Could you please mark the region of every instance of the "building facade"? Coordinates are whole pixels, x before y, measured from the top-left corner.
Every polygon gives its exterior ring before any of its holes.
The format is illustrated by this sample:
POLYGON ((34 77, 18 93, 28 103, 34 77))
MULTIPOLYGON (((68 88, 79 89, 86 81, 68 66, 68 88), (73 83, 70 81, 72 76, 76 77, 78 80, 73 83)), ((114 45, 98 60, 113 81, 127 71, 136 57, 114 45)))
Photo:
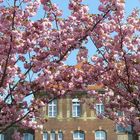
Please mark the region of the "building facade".
MULTIPOLYGON (((98 102, 95 106, 95 110, 91 109, 90 108, 88 104, 82 103, 81 102, 78 98, 73 98, 67 97, 62 99, 54 100, 44 107, 43 108, 41 112, 43 117, 47 118, 47 122, 43 125, 43 131, 39 130, 35 130, 35 140, 134 140, 134 138, 132 138, 131 129, 129 127, 127 131, 121 127, 116 127, 112 121, 106 118, 100 119, 96 116, 104 112, 104 105, 98 102)), ((92 98, 86 98, 86 100, 92 101, 92 98)))
MULTIPOLYGON (((85 103, 83 103, 77 98, 66 97, 64 98, 58 99, 53 100, 47 105, 40 110, 42 117, 47 119, 47 122, 43 124, 43 131, 41 130, 21 130, 21 131, 23 135, 23 140, 140 140, 140 136, 138 136, 134 137, 131 132, 131 127, 126 128, 120 127, 122 126, 117 126, 110 120, 106 118, 101 119, 97 118, 97 115, 104 113, 104 105, 101 103, 97 103, 94 107, 94 109, 90 109, 89 105, 85 103)), ((0 134, 0 140, 12 140, 12 137, 11 137, 13 133, 16 128, 11 128, 6 132, 2 134, 0 134)), ((88 102, 92 102, 94 100, 91 98, 84 98, 84 101, 85 99, 88 104, 88 102)))

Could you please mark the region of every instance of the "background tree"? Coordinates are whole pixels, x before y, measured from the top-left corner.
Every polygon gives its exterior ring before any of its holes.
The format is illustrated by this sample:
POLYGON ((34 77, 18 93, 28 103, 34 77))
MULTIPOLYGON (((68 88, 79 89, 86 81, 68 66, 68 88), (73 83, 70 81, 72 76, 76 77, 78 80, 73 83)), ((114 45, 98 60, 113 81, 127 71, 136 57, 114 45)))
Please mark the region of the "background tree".
POLYGON ((101 101, 105 104, 106 110, 106 114, 105 115, 124 124, 133 124, 135 130, 139 131, 139 113, 140 107, 139 102, 139 47, 140 41, 139 37, 140 23, 138 12, 139 12, 136 8, 128 18, 124 18, 124 6, 125 4, 123 0, 100 0, 101 4, 99 7, 100 14, 94 14, 89 12, 88 6, 83 4, 82 0, 71 0, 69 3, 68 8, 72 13, 66 18, 62 18, 62 12, 55 3, 49 0, 16 0, 6 1, 0 0, 1 4, 0 11, 0 96, 0 116, 1 133, 13 126, 23 127, 30 127, 35 128, 40 126, 33 118, 40 118, 39 108, 43 106, 55 98, 58 98, 71 91, 84 90, 97 99, 97 101, 101 101), (79 50, 77 57, 77 66, 67 66, 65 63, 68 57, 73 50, 79 50), (93 47, 97 48, 97 53, 93 55, 91 61, 88 61, 88 54, 87 43, 90 39, 93 43, 93 47), (96 90, 88 87, 95 84, 102 84, 106 93, 102 95, 98 94, 96 90), (118 110, 123 111, 126 116, 122 118, 116 117, 116 113, 118 110), (46 94, 46 98, 34 98, 37 96, 41 95, 42 91, 46 94), (40 8, 43 16, 36 17, 39 13, 40 8))

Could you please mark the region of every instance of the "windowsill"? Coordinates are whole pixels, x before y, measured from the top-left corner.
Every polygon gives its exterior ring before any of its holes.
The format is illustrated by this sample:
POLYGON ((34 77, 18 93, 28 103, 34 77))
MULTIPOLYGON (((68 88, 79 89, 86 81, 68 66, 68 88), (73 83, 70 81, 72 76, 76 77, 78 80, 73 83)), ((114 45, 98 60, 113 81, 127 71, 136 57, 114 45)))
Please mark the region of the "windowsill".
POLYGON ((82 116, 72 116, 72 118, 80 118, 82 116))
POLYGON ((57 118, 57 116, 48 116, 48 118, 57 118))
POLYGON ((133 132, 128 132, 126 131, 122 132, 116 131, 116 134, 123 135, 133 134, 131 133, 133 132))

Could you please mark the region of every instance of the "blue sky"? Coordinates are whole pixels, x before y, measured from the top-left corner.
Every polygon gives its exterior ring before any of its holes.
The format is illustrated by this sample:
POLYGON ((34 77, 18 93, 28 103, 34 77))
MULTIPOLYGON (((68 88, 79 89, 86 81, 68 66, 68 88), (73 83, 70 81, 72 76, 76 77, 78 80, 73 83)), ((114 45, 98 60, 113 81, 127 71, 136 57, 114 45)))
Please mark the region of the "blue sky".
MULTIPOLYGON (((140 6, 140 0, 125 0, 126 2, 126 12, 129 13, 131 12, 134 7, 138 7, 139 5, 139 9, 140 8, 139 4, 140 6)), ((98 5, 100 4, 99 0, 84 0, 84 3, 88 5, 89 5, 91 11, 92 10, 94 12, 98 12, 97 9, 98 9, 98 5)), ((67 7, 69 0, 51 0, 56 3, 60 6, 62 10, 67 11, 67 7)), ((63 13, 66 15, 67 15, 67 12, 63 13)))
MULTIPOLYGON (((53 2, 57 4, 60 8, 61 9, 64 11, 63 16, 66 17, 70 14, 70 11, 67 10, 68 5, 69 1, 70 0, 50 0, 53 2)), ((136 7, 140 8, 140 0, 125 0, 126 2, 126 10, 127 16, 130 12, 131 14, 132 9, 136 7)), ((88 5, 89 5, 90 11, 92 13, 98 13, 98 7, 100 3, 100 0, 84 0, 84 3, 88 5)), ((36 18, 40 18, 43 14, 41 8, 37 16, 36 17, 36 18)), ((4 4, 8 5, 7 4, 7 2, 11 5, 13 5, 13 0, 7 1, 6 3, 6 0, 4 0, 4 4)))
MULTIPOLYGON (((125 0, 126 2, 126 13, 129 14, 132 10, 134 7, 139 7, 140 9, 140 0, 125 0)), ((89 7, 91 11, 91 12, 96 13, 98 13, 98 5, 100 4, 99 0, 84 0, 84 3, 88 5, 89 5, 89 7)), ((57 3, 62 10, 65 11, 64 14, 64 16, 67 16, 69 13, 67 9, 67 7, 69 0, 51 0, 56 3, 57 3)))

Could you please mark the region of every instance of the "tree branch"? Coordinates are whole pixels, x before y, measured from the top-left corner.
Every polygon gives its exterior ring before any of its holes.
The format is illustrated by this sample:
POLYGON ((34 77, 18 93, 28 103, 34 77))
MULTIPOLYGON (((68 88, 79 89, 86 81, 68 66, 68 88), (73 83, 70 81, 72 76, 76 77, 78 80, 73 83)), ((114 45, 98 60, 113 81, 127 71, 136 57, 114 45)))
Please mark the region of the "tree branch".
MULTIPOLYGON (((10 56, 10 52, 11 54, 12 47, 11 43, 13 42, 13 37, 11 33, 10 39, 10 43, 11 41, 9 51, 8 52, 6 61, 3 74, 1 79, 0 86, 1 88, 3 86, 4 80, 6 76, 7 69, 8 63, 10 56)), ((16 13, 15 6, 16 8, 16 0, 14 0, 14 8, 12 22, 12 30, 14 30, 15 19, 16 13)))

